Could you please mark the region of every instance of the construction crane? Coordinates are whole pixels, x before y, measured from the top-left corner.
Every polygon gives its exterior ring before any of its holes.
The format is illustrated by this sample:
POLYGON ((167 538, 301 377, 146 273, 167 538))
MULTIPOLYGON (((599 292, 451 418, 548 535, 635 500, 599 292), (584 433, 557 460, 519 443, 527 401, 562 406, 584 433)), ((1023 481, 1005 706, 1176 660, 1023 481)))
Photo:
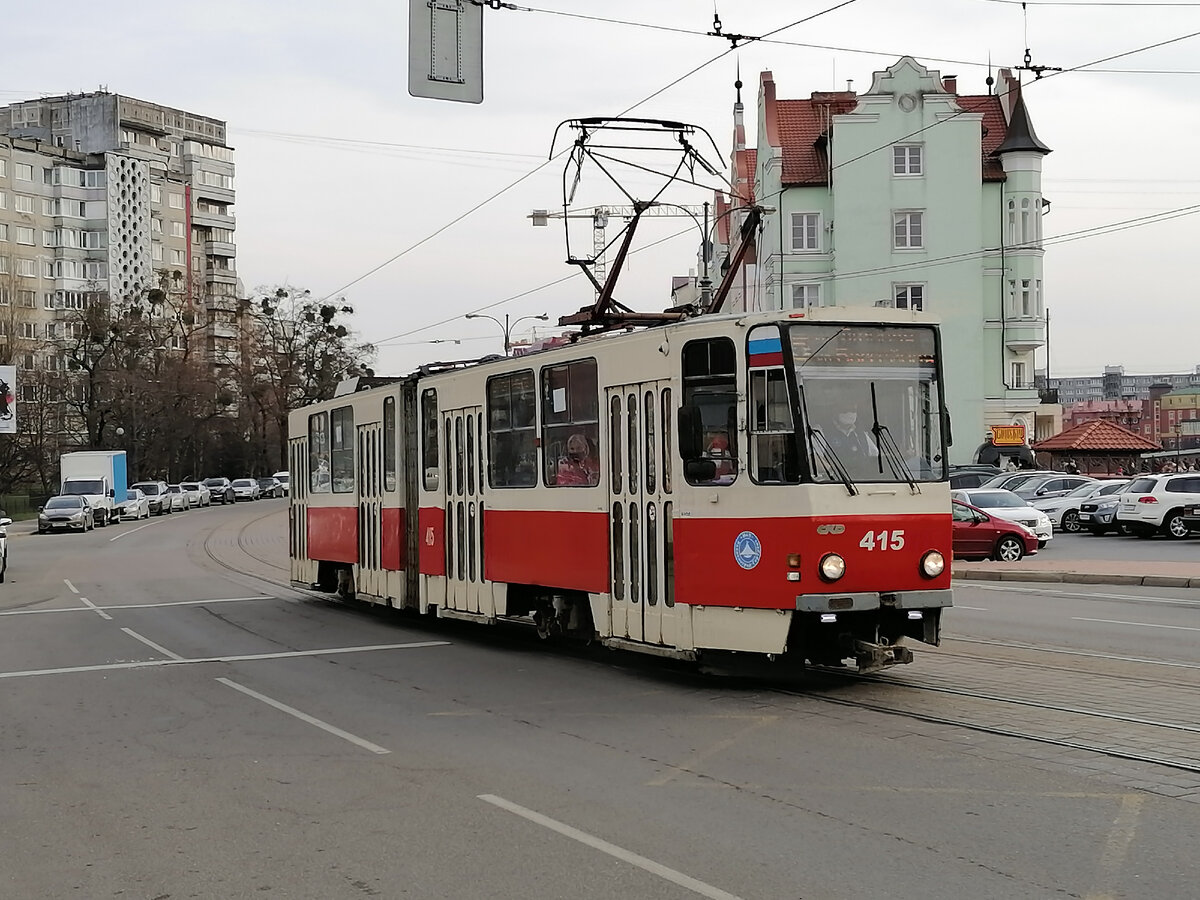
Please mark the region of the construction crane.
MULTIPOLYGON (((534 226, 547 226, 549 219, 591 218, 593 222, 593 243, 592 272, 598 282, 603 284, 607 275, 605 253, 608 244, 606 234, 609 217, 632 219, 637 215, 636 207, 629 205, 607 205, 572 211, 550 211, 543 209, 535 209, 528 216, 534 226)), ((706 263, 709 254, 708 243, 709 204, 705 203, 701 206, 692 206, 656 202, 642 211, 642 215, 656 217, 690 217, 704 233, 704 244, 702 248, 706 263)))

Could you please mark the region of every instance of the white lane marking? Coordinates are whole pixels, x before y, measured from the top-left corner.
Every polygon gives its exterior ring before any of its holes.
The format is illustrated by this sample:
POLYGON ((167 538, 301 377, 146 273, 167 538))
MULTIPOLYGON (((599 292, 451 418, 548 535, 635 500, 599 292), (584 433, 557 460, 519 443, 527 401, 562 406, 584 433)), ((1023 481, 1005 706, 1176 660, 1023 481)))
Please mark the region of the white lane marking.
POLYGON ((122 627, 121 630, 135 639, 145 644, 168 658, 178 661, 185 659, 127 627, 122 627))
POLYGON ((712 900, 740 900, 737 896, 703 882, 611 843, 495 795, 477 795, 479 799, 609 855, 712 900))
POLYGON ((158 524, 149 522, 145 524, 121 533, 109 539, 109 542, 111 542, 133 533, 149 527, 153 524, 158 524))
POLYGON ((389 750, 300 711, 294 708, 248 688, 227 678, 219 677, 217 681, 260 701, 270 706, 371 752, 377 754, 390 754, 389 750))
POLYGON ((1163 604, 1189 606, 1200 606, 1200 602, 1181 598, 1172 598, 1147 596, 1127 594, 1089 593, 1062 590, 1014 587, 1010 588, 972 583, 971 587, 981 590, 990 591, 998 591, 1008 593, 1027 593, 1043 595, 1051 595, 1084 599, 1113 600, 1124 600, 1163 604))
MULTIPOLYGON (((97 609, 120 611, 134 609, 152 609, 185 606, 281 599, 268 595, 263 596, 181 601, 172 601, 160 603, 134 604, 103 606, 96 606, 97 609)), ((13 610, 0 612, 0 616, 25 615, 56 613, 76 613, 86 611, 75 607, 66 608, 32 609, 13 610)))
POLYGON ((6 672, 0 672, 0 679, 102 671, 128 670, 173 665, 220 663, 304 657, 402 649, 415 649, 450 645, 449 641, 429 641, 398 644, 378 645, 258 654, 250 654, 233 656, 140 661, 47 669, 6 672))
POLYGON ((74 586, 70 580, 64 578, 64 582, 71 592, 78 595, 80 593, 78 589, 74 586))
POLYGON ((1192 627, 1133 622, 1093 618, 1075 617, 1071 617, 1077 621, 1085 621, 1099 623, 1114 624, 1130 626, 1176 630, 1195 631, 1200 631, 1200 627, 1192 627))
POLYGON ((958 609, 962 609, 976 611, 990 611, 986 608, 984 608, 969 606, 962 605, 956 603, 950 608, 958 609))
POLYGON ((94 604, 85 597, 80 597, 80 601, 90 609, 98 614, 103 619, 111 621, 112 617, 106 612, 94 604))

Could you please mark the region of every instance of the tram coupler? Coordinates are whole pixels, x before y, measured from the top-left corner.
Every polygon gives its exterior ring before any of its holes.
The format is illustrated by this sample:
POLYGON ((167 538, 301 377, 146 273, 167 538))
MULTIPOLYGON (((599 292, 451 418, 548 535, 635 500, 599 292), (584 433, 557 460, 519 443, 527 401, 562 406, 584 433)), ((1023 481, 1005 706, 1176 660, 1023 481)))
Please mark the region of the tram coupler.
POLYGON ((860 675, 879 671, 894 665, 912 663, 914 658, 911 649, 898 645, 885 645, 856 640, 855 645, 856 661, 860 675))

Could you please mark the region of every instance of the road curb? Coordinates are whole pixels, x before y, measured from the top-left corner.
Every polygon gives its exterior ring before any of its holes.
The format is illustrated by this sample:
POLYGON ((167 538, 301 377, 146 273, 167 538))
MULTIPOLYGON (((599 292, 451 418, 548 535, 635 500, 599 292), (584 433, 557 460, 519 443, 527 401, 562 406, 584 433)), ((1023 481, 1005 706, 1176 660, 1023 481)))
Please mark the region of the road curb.
POLYGON ((1144 586, 1200 589, 1200 577, 1156 575, 1112 574, 1058 571, 1014 570, 967 570, 953 573, 952 578, 959 581, 992 581, 1054 583, 1068 583, 1096 585, 1144 586))

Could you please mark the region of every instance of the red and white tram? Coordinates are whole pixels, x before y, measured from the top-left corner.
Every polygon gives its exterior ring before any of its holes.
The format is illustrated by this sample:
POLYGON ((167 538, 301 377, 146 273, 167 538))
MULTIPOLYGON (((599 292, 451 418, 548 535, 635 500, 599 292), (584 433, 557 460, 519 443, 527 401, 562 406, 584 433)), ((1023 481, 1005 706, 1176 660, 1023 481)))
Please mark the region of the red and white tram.
POLYGON ((290 417, 290 549, 292 582, 376 603, 487 623, 530 616, 541 631, 598 639, 610 646, 689 659, 728 650, 819 665, 854 659, 863 670, 912 660, 903 638, 938 644, 941 609, 950 606, 951 523, 945 450, 948 439, 937 327, 914 312, 834 308, 802 314, 782 312, 703 316, 656 328, 593 337, 521 357, 437 365, 293 411, 290 417))

